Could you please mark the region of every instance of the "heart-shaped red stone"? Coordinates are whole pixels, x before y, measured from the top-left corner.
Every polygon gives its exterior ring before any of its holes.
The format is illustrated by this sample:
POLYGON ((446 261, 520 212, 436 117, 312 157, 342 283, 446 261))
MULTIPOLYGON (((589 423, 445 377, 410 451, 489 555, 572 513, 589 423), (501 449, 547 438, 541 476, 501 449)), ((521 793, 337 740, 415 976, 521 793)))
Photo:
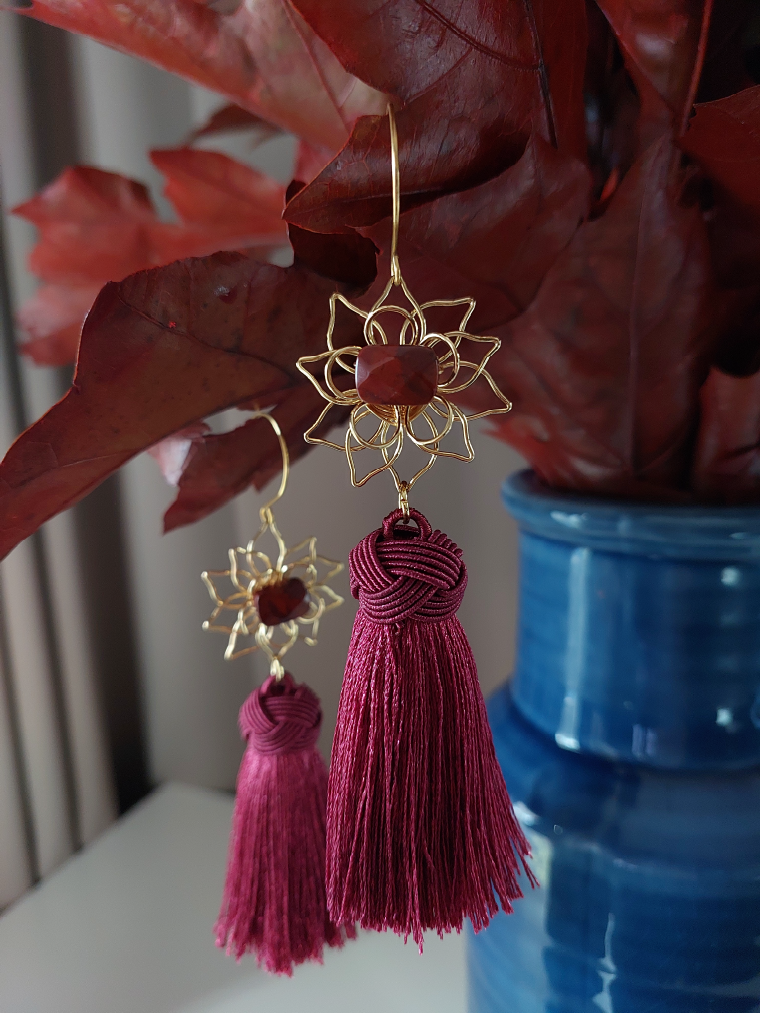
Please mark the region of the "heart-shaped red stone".
POLYGON ((305 615, 310 607, 305 586, 299 578, 292 578, 265 586, 256 597, 257 608, 261 621, 267 626, 275 626, 305 615))

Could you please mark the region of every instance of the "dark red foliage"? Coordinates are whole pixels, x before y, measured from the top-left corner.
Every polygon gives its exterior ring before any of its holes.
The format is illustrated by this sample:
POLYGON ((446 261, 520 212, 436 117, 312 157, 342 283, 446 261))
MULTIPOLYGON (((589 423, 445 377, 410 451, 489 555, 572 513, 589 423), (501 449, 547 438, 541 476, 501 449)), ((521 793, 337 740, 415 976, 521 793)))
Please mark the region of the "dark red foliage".
POLYGON ((221 107, 214 112, 205 123, 192 132, 188 140, 192 141, 225 133, 252 132, 259 143, 280 133, 280 129, 259 116, 238 105, 233 103, 221 107))
POLYGON ((702 421, 694 463, 693 488, 700 497, 718 502, 739 503, 757 503, 760 498, 760 372, 745 378, 734 378, 714 368, 701 391, 702 421))
MULTIPOLYGON (((480 307, 481 323, 489 302, 489 327, 517 315, 529 305, 549 267, 568 243, 589 210, 591 180, 586 166, 574 157, 560 153, 538 136, 532 137, 519 161, 494 179, 474 188, 445 196, 403 216, 402 239, 406 253, 431 261, 429 269, 434 276, 442 263, 461 276, 462 295, 476 285, 495 289, 489 300, 484 294, 480 307)), ((434 298, 432 290, 424 298, 434 298)))
MULTIPOLYGON (((86 0, 34 0, 31 9, 20 12, 68 30, 93 37, 112 47, 140 57, 217 92, 261 118, 333 152, 343 144, 357 116, 382 110, 383 98, 344 71, 333 53, 311 30, 287 0, 259 0, 254 4, 242 4, 231 15, 191 0, 86 0)), ((342 5, 329 5, 338 16, 342 5)))
POLYGON ((674 125, 680 131, 695 97, 708 38, 710 18, 713 0, 678 0, 665 4, 657 0, 598 0, 599 6, 605 14, 619 42, 628 69, 642 99, 642 117, 646 122, 645 133, 660 132, 674 125))
POLYGON ((600 219, 583 224, 550 269, 530 308, 502 331, 503 344, 492 371, 515 406, 510 415, 499 417, 500 434, 519 449, 551 485, 645 497, 685 496, 688 486, 689 464, 698 416, 698 391, 707 373, 712 336, 709 328, 710 271, 705 230, 699 209, 680 207, 672 179, 673 148, 666 139, 655 144, 629 172, 600 219))
POLYGON ((698 105, 680 144, 709 178, 708 211, 707 217, 715 276, 721 289, 721 299, 713 311, 719 319, 721 339, 715 355, 716 364, 728 373, 746 376, 760 368, 760 193, 757 188, 760 177, 760 86, 753 86, 731 96, 698 105))
MULTIPOLYGON (((359 0, 338 6, 318 0, 295 0, 295 6, 318 34, 325 39, 346 68, 377 89, 397 97, 403 104, 397 116, 405 207, 483 182, 518 160, 531 133, 537 133, 562 150, 582 158, 586 150, 582 92, 586 47, 584 0, 537 0, 482 0, 464 5, 456 0, 439 0, 436 4, 413 0, 379 4, 374 0, 359 0)), ((360 119, 344 151, 289 206, 288 221, 318 231, 336 231, 342 225, 363 226, 376 222, 390 213, 389 139, 387 118, 360 119)))
MULTIPOLYGON (((251 420, 229 433, 212 434, 202 419, 228 406, 271 408, 279 419, 294 458, 307 449, 300 436, 322 404, 295 368, 297 356, 323 350, 329 296, 337 282, 367 303, 387 278, 391 167, 385 103, 396 106, 401 149, 402 215, 399 247, 406 280, 420 301, 471 295, 479 301, 471 328, 503 339, 492 370, 516 407, 494 426, 552 485, 655 499, 759 501, 760 305, 760 52, 748 27, 757 7, 748 0, 561 0, 344 0, 263 0, 254 4, 130 0, 120 3, 35 0, 31 15, 95 37, 216 89, 230 102, 196 136, 245 127, 262 137, 280 128, 298 136, 295 176, 286 213, 295 266, 285 269, 262 264, 272 243, 282 241, 282 189, 223 156, 188 148, 154 154, 182 223, 160 223, 141 185, 94 169, 76 168, 20 210, 41 229, 32 264, 44 285, 22 315, 35 342, 28 350, 41 362, 63 362, 76 344, 78 324, 103 281, 152 267, 102 291, 83 330, 75 385, 63 401, 18 439, 0 468, 3 553, 57 511, 74 502, 132 455, 149 446, 179 490, 166 527, 200 518, 252 483, 261 486, 279 469, 276 443, 265 424, 251 420), (153 267, 177 257, 254 244, 260 249, 153 267)), ((358 319, 347 313, 338 324, 354 341, 358 319)))
POLYGON ((697 161, 712 181, 743 205, 760 213, 760 190, 758 183, 760 168, 760 85, 747 88, 735 95, 698 105, 686 133, 680 140, 682 148, 697 161))
MULTIPOLYGON (((378 250, 372 241, 347 226, 337 234, 314 233, 289 223, 288 233, 295 261, 328 278, 366 288, 375 279, 377 272, 376 257, 378 250)), ((299 180, 293 180, 287 190, 286 196, 289 201, 306 185, 299 180)))

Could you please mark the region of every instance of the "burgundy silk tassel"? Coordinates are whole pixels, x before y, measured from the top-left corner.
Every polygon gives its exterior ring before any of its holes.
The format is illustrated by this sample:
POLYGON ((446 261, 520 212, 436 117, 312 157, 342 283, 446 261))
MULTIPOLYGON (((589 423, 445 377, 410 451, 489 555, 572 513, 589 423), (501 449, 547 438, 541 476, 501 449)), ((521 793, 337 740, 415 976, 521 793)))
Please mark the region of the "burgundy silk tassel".
POLYGON ((322 717, 319 699, 307 685, 297 685, 287 672, 279 683, 272 676, 248 697, 240 710, 239 725, 247 746, 239 771, 225 887, 219 918, 215 927, 218 945, 239 958, 248 951, 254 952, 260 965, 274 973, 291 975, 293 966, 307 960, 321 961, 323 945, 341 946, 346 936, 356 936, 353 925, 342 932, 327 915, 325 888, 325 827, 327 768, 316 747, 322 717))
POLYGON ((530 848, 515 818, 496 757, 471 647, 456 616, 468 579, 460 548, 416 510, 410 512, 420 530, 394 528, 404 515, 397 509, 349 554, 351 590, 360 603, 353 630, 340 701, 329 776, 327 820, 327 907, 333 919, 376 930, 390 929, 421 944, 424 929, 441 933, 461 929, 464 917, 469 917, 476 932, 487 924, 499 907, 510 913, 512 900, 522 895, 517 879, 521 860, 531 883, 536 883, 525 862, 530 848))

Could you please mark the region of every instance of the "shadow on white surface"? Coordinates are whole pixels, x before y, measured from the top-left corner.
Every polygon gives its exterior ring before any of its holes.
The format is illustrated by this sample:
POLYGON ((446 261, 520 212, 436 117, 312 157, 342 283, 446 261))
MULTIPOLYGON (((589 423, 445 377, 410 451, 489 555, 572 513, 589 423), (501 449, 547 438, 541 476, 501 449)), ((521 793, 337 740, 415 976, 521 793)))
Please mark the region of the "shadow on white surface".
POLYGON ((431 938, 425 942, 425 952, 421 956, 412 943, 406 945, 393 934, 367 934, 340 950, 326 952, 324 966, 312 965, 299 967, 291 980, 274 979, 258 971, 250 971, 243 981, 217 990, 181 1010, 196 1012, 293 1011, 334 1012, 444 1012, 465 1010, 464 965, 464 937, 431 938))
POLYGON ((432 934, 426 939, 424 955, 391 934, 365 934, 339 951, 327 951, 324 966, 299 966, 292 979, 270 978, 247 959, 238 964, 215 948, 211 931, 221 895, 232 804, 230 795, 174 784, 160 789, 0 918, 0 1011, 337 1011, 463 1011, 465 1007, 464 938, 454 934, 441 941, 432 934))

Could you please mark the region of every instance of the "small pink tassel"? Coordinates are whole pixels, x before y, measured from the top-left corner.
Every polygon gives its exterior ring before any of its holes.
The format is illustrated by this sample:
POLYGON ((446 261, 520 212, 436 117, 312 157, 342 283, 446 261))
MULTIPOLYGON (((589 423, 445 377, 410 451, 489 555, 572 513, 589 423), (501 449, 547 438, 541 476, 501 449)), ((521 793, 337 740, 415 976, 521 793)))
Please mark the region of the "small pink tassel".
POLYGON ((498 910, 497 895, 505 912, 522 893, 517 881, 521 859, 531 884, 536 883, 524 860, 530 848, 515 818, 495 753, 471 648, 456 616, 468 579, 460 548, 416 510, 410 512, 420 529, 393 529, 404 515, 397 509, 386 518, 382 528, 368 535, 350 554, 351 591, 359 601, 342 689, 329 778, 327 821, 327 892, 329 913, 337 923, 359 921, 362 927, 411 935, 422 950, 423 930, 459 931, 466 916, 478 932, 498 910))
POLYGON ((316 747, 322 717, 319 700, 308 686, 295 684, 289 673, 278 683, 272 676, 246 699, 239 716, 240 731, 248 744, 238 775, 235 806, 223 900, 216 928, 217 944, 240 959, 248 950, 255 953, 259 964, 272 973, 292 975, 293 965, 309 960, 321 961, 323 945, 342 946, 345 936, 356 936, 353 924, 341 931, 327 915, 325 891, 325 824, 327 768, 316 747))

